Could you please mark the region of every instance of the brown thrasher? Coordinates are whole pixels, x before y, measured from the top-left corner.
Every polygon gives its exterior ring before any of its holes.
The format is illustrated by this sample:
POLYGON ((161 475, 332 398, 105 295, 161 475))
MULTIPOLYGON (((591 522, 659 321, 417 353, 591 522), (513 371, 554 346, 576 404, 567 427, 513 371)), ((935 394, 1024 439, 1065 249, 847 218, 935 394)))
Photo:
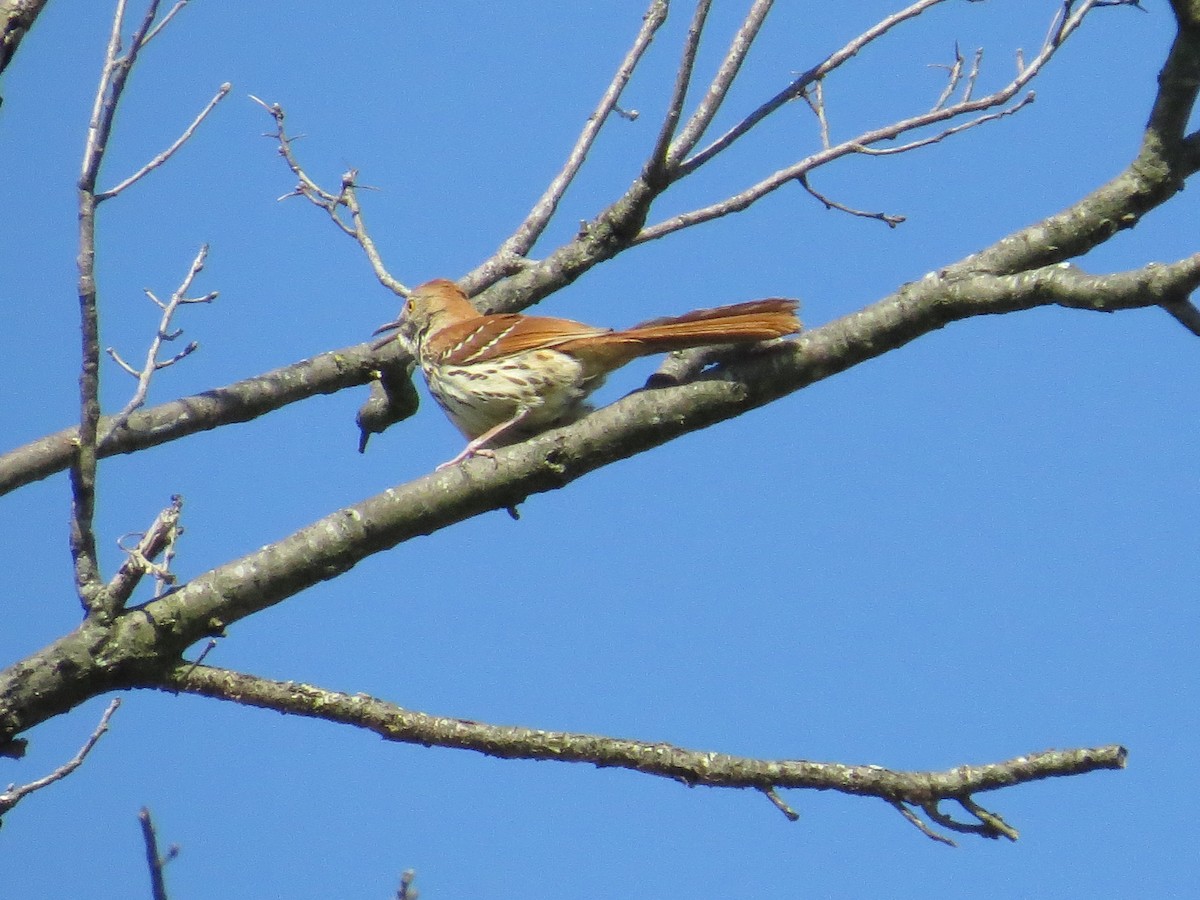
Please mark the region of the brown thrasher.
POLYGON ((397 329, 421 367, 432 395, 470 443, 459 455, 438 468, 445 468, 473 455, 491 455, 485 444, 514 442, 551 427, 572 422, 590 410, 583 400, 602 384, 606 375, 636 358, 657 353, 723 343, 764 341, 800 331, 802 326, 796 315, 798 301, 774 298, 691 312, 681 316, 657 319, 623 330, 599 328, 565 319, 514 314, 480 314, 454 282, 438 278, 412 289, 399 319, 380 328, 376 333, 397 329))

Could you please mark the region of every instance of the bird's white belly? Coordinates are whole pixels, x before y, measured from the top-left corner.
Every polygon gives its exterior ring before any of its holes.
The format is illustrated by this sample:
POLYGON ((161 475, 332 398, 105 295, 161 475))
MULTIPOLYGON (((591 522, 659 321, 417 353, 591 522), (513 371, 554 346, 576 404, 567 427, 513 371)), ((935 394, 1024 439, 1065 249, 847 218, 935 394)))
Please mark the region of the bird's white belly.
POLYGON ((492 361, 473 362, 463 366, 448 365, 423 367, 429 390, 464 435, 473 439, 499 424, 512 420, 523 413, 518 432, 525 436, 574 418, 583 410, 582 400, 600 384, 600 379, 586 380, 582 364, 572 356, 550 349, 537 349, 492 361))

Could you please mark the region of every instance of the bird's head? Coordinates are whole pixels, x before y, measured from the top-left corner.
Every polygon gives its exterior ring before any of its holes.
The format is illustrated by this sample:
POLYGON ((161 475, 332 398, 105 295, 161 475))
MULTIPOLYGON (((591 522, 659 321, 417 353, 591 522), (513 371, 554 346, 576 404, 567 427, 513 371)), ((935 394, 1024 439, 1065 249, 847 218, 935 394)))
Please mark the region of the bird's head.
MULTIPOLYGON (((399 318, 380 327, 373 333, 396 332, 399 339, 414 355, 419 355, 420 347, 429 336, 452 324, 479 315, 465 294, 454 282, 448 279, 436 279, 413 288, 407 298, 399 318)), ((373 344, 376 349, 383 346, 394 337, 390 334, 373 344)))

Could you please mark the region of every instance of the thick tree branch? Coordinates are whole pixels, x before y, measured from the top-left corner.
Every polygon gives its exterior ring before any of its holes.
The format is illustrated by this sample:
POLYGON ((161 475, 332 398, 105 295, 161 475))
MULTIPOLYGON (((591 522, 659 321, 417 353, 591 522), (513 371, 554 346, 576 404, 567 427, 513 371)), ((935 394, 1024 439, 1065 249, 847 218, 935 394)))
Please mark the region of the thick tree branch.
POLYGON ((961 319, 1053 305, 1106 311, 1181 303, 1200 281, 1199 253, 1180 262, 1106 276, 1092 276, 1059 265, 1016 276, 934 274, 906 286, 891 297, 742 361, 707 372, 693 383, 635 393, 573 425, 497 451, 494 459, 479 458, 423 477, 333 513, 286 538, 201 575, 180 588, 118 617, 109 628, 83 627, 0 674, 0 742, 107 689, 152 681, 193 643, 324 580, 338 576, 371 555, 485 512, 515 507, 531 494, 557 489, 598 468, 757 407, 961 319))
MULTIPOLYGON (((1200 137, 1184 134, 1200 78, 1200 29, 1186 26, 1177 37, 1160 77, 1160 88, 1140 154, 1122 174, 1075 205, 941 271, 952 278, 978 272, 1005 274, 1048 265, 1086 252, 1170 199, 1200 166, 1200 137)), ((393 343, 376 358, 367 345, 337 350, 223 388, 135 413, 124 430, 100 446, 99 456, 134 452, 200 431, 249 420, 298 400, 371 382, 378 367, 400 364, 400 351, 393 343)), ((597 247, 610 256, 621 248, 620 226, 637 220, 636 208, 645 209, 647 194, 644 187, 635 190, 586 230, 582 238, 483 292, 479 306, 491 310, 516 310, 576 277, 597 261, 597 247)), ((0 457, 0 494, 62 470, 68 464, 77 432, 69 430, 45 437, 0 457)), ((900 21, 893 17, 850 44, 830 64, 850 58, 865 42, 900 21)), ((489 280, 487 262, 467 278, 478 284, 489 280)), ((1191 321, 1186 307, 1167 305, 1166 309, 1186 323, 1191 321)), ((909 15, 934 3, 927 0, 902 12, 909 15)))
MULTIPOLYGON (((401 351, 396 341, 377 352, 367 344, 337 349, 221 388, 133 412, 120 430, 112 430, 113 417, 101 417, 98 430, 106 436, 98 451, 100 457, 132 453, 222 426, 250 421, 295 402, 371 382, 380 366, 400 364, 401 351)), ((77 429, 67 429, 39 439, 0 456, 0 496, 22 486, 47 477, 68 467, 78 433, 77 429)))
POLYGON ((46 0, 0 0, 0 74, 6 69, 14 57, 22 39, 28 32, 46 4, 46 0))

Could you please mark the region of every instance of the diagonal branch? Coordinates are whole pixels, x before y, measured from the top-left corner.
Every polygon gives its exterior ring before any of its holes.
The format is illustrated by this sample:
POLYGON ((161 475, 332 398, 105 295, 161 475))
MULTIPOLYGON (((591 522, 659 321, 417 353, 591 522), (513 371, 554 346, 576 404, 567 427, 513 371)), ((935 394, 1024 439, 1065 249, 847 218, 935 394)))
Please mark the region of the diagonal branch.
POLYGON ((669 167, 677 178, 688 173, 681 171, 680 164, 692 151, 711 125, 728 94, 773 4, 773 0, 755 0, 733 40, 724 59, 699 106, 677 139, 672 143, 668 156, 669 167))
POLYGON ((703 30, 711 7, 711 0, 701 0, 697 4, 689 27, 676 73, 675 82, 658 137, 645 166, 643 177, 650 183, 661 183, 665 177, 669 177, 669 150, 681 117, 691 80, 703 30))
POLYGON ((583 165, 603 126, 614 109, 634 71, 644 56, 657 32, 666 21, 668 9, 667 0, 652 0, 643 18, 643 22, 634 42, 577 139, 562 170, 556 175, 526 218, 496 252, 490 262, 499 262, 500 266, 494 265, 485 272, 478 270, 465 280, 473 292, 494 282, 507 271, 500 268, 508 261, 517 261, 526 256, 546 229, 566 191, 583 165))
POLYGON ((916 17, 946 0, 919 0, 908 7, 885 18, 837 50, 820 63, 802 74, 709 145, 685 161, 680 168, 680 177, 685 176, 723 151, 784 105, 805 95, 810 86, 820 84, 822 79, 853 58, 871 43, 882 37, 901 23, 916 17))
MULTIPOLYGON (((109 190, 97 192, 95 198, 97 203, 114 197, 168 161, 195 133, 217 104, 227 96, 233 86, 227 82, 222 84, 215 95, 173 143, 154 157, 137 171, 109 190)), ((182 6, 181 2, 172 10, 172 14, 182 6)), ((168 21, 164 19, 160 26, 168 21)), ((160 29, 156 28, 155 33, 160 29)))
POLYGON ((27 796, 65 778, 79 768, 103 735, 107 732, 110 720, 121 704, 120 698, 115 698, 109 704, 95 729, 74 757, 46 776, 21 786, 11 786, 0 794, 0 818, 27 796))
POLYGON ((13 59, 22 40, 46 5, 46 0, 3 0, 0 4, 0 74, 6 69, 13 59))
MULTIPOLYGON (((1098 1, 1086 0, 1074 11, 1062 12, 1041 50, 1007 85, 988 95, 975 99, 967 92, 958 102, 947 105, 940 102, 928 111, 884 125, 823 149, 777 171, 736 194, 715 203, 680 214, 643 229, 632 243, 637 244, 662 238, 672 233, 742 211, 786 184, 807 177, 813 170, 852 154, 886 155, 910 151, 942 140, 962 131, 1016 112, 1033 100, 1031 94, 999 112, 986 112, 1006 105, 1039 73, 1098 1), (933 126, 945 126, 937 135, 914 140, 901 146, 875 149, 875 145, 894 141, 902 136, 933 126), (974 117, 965 124, 949 125, 953 120, 974 117)), ((802 95, 812 83, 824 75, 825 67, 833 59, 845 61, 844 48, 826 62, 798 78, 786 89, 705 150, 685 162, 679 169, 681 178, 711 159, 785 102, 802 95)), ((922 12, 937 0, 925 0, 884 21, 852 43, 865 43, 880 36, 904 19, 922 12)))
MULTIPOLYGON (((1160 88, 1141 153, 1122 174, 1069 208, 945 269, 948 273, 1011 272, 1056 262, 1085 252, 1112 236, 1114 230, 1134 226, 1144 214, 1168 201, 1200 166, 1200 138, 1185 137, 1187 122, 1195 101, 1194 59, 1200 58, 1200 30, 1184 27, 1178 35, 1160 79, 1160 88)), ((100 456, 139 451, 204 430, 250 420, 299 400, 369 383, 377 366, 394 364, 400 355, 395 343, 376 355, 365 345, 342 348, 203 394, 135 412, 123 432, 101 445, 100 456)), ((67 468, 79 432, 67 428, 0 456, 0 495, 67 468)), ((536 271, 500 282, 487 292, 487 305, 493 309, 518 309, 536 292, 552 290, 565 276, 554 257, 535 265, 536 271)), ((1189 320, 1188 303, 1162 305, 1173 315, 1189 320)), ((1192 328, 1200 328, 1193 315, 1192 328)))
POLYGON ((78 630, 0 673, 0 745, 17 733, 105 691, 151 680, 193 643, 352 568, 365 558, 488 511, 515 507, 532 494, 559 489, 594 470, 763 405, 959 320, 1051 305, 1102 311, 1160 306, 1183 303, 1200 282, 1200 253, 1174 263, 1104 276, 1091 276, 1071 267, 1054 266, 1013 276, 935 273, 907 285, 887 299, 734 364, 715 368, 686 384, 634 393, 570 426, 497 451, 492 459, 476 459, 420 478, 330 514, 283 539, 213 569, 107 624, 88 620, 78 630))
MULTIPOLYGON (((97 452, 101 458, 140 451, 218 427, 247 422, 296 402, 370 383, 379 367, 395 365, 402 354, 396 341, 378 352, 367 343, 333 350, 226 386, 133 412, 120 431, 112 431, 113 417, 101 417, 98 429, 106 435, 97 452)), ((69 428, 43 437, 0 456, 0 496, 68 468, 79 436, 78 428, 69 428)))
MULTIPOLYGON (((1117 745, 1061 751, 1044 751, 993 764, 961 766, 942 772, 904 772, 876 766, 813 762, 799 759, 767 760, 680 748, 665 743, 498 725, 418 713, 363 694, 351 695, 304 684, 276 681, 214 667, 179 665, 158 682, 139 685, 199 695, 362 728, 391 741, 472 751, 499 758, 541 760, 621 768, 696 786, 751 789, 774 793, 780 789, 831 790, 850 795, 881 798, 895 804, 913 804, 925 807, 946 799, 960 800, 967 809, 980 810, 969 795, 1052 778, 1125 768, 1126 750, 1117 745)), ((773 802, 786 808, 776 793, 773 802)))

